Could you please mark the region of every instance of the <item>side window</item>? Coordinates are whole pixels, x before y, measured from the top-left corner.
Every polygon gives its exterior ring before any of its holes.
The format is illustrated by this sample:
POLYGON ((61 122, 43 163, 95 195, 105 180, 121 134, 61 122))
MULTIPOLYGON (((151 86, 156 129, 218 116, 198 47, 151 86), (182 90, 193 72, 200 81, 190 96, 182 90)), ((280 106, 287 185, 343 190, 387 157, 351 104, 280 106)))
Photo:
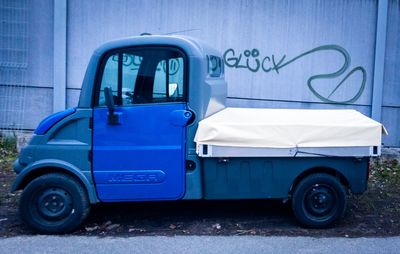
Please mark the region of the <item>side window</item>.
POLYGON ((224 63, 220 57, 209 55, 208 58, 208 74, 212 77, 221 77, 224 73, 224 63))
POLYGON ((142 49, 128 50, 110 55, 105 61, 100 87, 98 94, 97 106, 106 106, 105 99, 104 88, 109 87, 113 90, 114 102, 117 105, 125 105, 149 103, 184 101, 185 84, 184 83, 185 63, 183 54, 179 51, 174 49, 156 48, 144 48, 142 49))
POLYGON ((127 54, 123 53, 122 64, 122 105, 126 105, 134 103, 133 102, 132 97, 133 99, 134 90, 139 69, 139 68, 141 64, 142 58, 143 57, 132 54, 127 54))
POLYGON ((112 90, 115 97, 117 95, 118 85, 118 61, 113 60, 116 59, 114 58, 118 59, 118 55, 114 55, 110 57, 109 57, 105 65, 103 73, 101 85, 99 98, 98 105, 101 106, 106 105, 105 102, 104 88, 109 86, 112 90))
POLYGON ((132 99, 139 68, 141 64, 142 57, 133 54, 125 53, 112 54, 108 59, 104 67, 104 69, 100 89, 98 105, 103 107, 105 103, 104 87, 109 87, 113 90, 114 101, 116 105, 127 105, 132 104, 132 99))
POLYGON ((161 60, 157 65, 154 81, 153 97, 156 101, 158 98, 161 102, 162 99, 171 101, 178 100, 183 97, 183 91, 184 75, 183 68, 184 64, 182 56, 177 58, 170 58, 166 60, 161 60))

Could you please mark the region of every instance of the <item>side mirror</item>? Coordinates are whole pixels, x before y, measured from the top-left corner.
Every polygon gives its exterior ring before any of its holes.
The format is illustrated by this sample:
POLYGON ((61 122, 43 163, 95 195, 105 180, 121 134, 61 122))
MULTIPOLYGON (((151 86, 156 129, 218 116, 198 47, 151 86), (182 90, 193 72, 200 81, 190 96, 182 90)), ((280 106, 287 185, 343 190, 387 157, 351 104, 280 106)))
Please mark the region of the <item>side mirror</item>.
POLYGON ((119 112, 115 112, 115 108, 113 96, 112 89, 111 87, 106 87, 104 88, 105 102, 106 103, 108 110, 108 124, 112 125, 116 125, 120 124, 120 114, 119 112))
POLYGON ((168 86, 168 97, 177 97, 179 93, 179 91, 178 84, 176 83, 169 83, 168 86))

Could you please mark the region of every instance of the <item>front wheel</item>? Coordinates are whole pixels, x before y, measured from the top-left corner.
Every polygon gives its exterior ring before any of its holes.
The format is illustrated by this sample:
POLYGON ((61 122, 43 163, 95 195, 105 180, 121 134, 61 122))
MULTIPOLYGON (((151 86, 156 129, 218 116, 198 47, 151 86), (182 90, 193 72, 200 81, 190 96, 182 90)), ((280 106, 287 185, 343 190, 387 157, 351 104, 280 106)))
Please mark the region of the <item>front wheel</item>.
POLYGON ((292 205, 295 216, 300 223, 306 227, 321 228, 325 228, 330 226, 342 217, 346 208, 347 200, 346 192, 344 188, 337 178, 327 174, 314 174, 305 178, 297 185, 293 194, 292 205))
POLYGON ((49 234, 57 234, 70 232, 80 226, 89 214, 90 207, 86 191, 80 182, 73 177, 68 175, 57 173, 50 173, 39 177, 30 182, 24 190, 20 200, 19 210, 21 218, 29 227, 39 232, 49 234))

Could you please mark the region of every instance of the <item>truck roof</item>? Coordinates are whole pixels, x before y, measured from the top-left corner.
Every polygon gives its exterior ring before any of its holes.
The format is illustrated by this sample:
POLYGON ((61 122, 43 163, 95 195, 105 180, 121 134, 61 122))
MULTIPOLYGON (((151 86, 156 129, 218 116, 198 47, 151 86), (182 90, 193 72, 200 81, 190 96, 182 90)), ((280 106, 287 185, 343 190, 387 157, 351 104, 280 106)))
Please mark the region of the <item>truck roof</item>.
POLYGON ((143 45, 156 45, 175 46, 180 48, 185 51, 188 56, 203 57, 210 55, 221 56, 221 53, 214 48, 203 41, 189 36, 175 35, 147 35, 141 36, 128 37, 110 41, 104 44, 95 50, 94 54, 98 55, 102 55, 108 51, 113 49, 129 47, 143 45))
POLYGON ((123 38, 107 42, 95 50, 91 58, 86 71, 83 82, 78 106, 84 108, 90 107, 92 103, 93 85, 95 81, 97 68, 103 55, 109 51, 121 48, 125 48, 137 46, 168 46, 177 47, 184 51, 185 54, 190 58, 197 58, 206 61, 208 55, 216 56, 222 58, 221 53, 217 50, 203 41, 188 36, 176 35, 147 35, 143 36, 139 36, 123 38))

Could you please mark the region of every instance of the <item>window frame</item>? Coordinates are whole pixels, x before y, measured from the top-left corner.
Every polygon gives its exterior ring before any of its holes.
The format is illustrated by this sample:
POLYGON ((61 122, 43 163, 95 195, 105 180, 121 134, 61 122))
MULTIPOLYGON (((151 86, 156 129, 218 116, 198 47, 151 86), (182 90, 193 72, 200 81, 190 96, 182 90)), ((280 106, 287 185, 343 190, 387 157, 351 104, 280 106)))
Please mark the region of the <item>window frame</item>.
POLYGON ((189 87, 189 59, 185 51, 179 47, 171 45, 148 45, 142 46, 135 46, 118 48, 110 50, 102 54, 97 67, 95 80, 92 92, 92 99, 91 108, 103 108, 107 105, 99 105, 100 90, 105 68, 106 64, 108 60, 112 55, 119 54, 132 54, 136 51, 141 50, 155 49, 162 50, 171 50, 176 51, 182 56, 183 60, 183 68, 184 66, 183 75, 183 93, 182 100, 176 101, 154 102, 135 103, 126 105, 115 105, 121 107, 126 107, 138 105, 158 104, 175 103, 188 103, 189 87))

